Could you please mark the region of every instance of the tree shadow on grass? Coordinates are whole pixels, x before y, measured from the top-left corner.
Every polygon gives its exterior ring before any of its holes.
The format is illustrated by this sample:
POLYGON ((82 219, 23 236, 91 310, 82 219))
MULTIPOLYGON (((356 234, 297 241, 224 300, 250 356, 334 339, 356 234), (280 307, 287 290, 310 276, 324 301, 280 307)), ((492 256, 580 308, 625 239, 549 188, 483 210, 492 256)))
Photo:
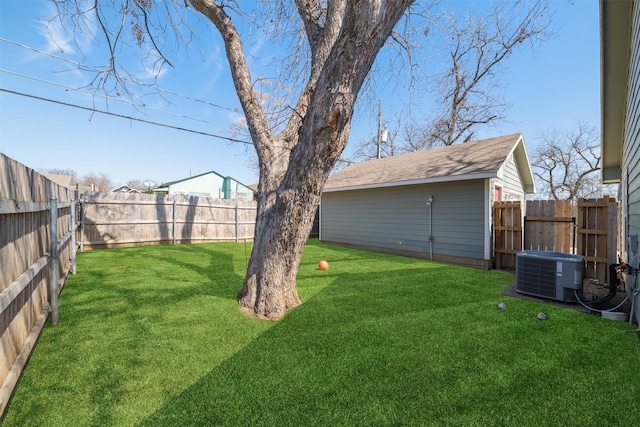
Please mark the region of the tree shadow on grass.
MULTIPOLYGON (((132 399, 151 392, 139 386, 139 382, 155 382, 158 390, 168 393, 190 381, 188 371, 199 361, 189 362, 190 358, 202 358, 204 354, 195 354, 188 348, 208 339, 209 348, 219 341, 231 349, 217 357, 227 357, 256 335, 251 324, 233 325, 239 311, 235 298, 244 278, 238 273, 245 263, 232 250, 216 249, 215 245, 182 245, 116 249, 86 253, 81 261, 85 266, 79 275, 73 277, 60 303, 60 324, 54 328, 46 328, 30 364, 46 366, 56 359, 56 371, 72 370, 69 376, 52 375, 42 378, 31 377, 29 369, 21 380, 26 394, 45 392, 46 396, 76 396, 75 405, 89 416, 89 424, 112 425, 122 423, 122 411, 131 411, 132 399), (174 385, 171 375, 177 370, 179 379, 174 385)), ((40 416, 33 405, 41 405, 40 400, 24 396, 13 400, 8 412, 10 419, 33 419, 40 416)), ((87 418, 75 421, 69 418, 61 424, 87 424, 87 418)), ((150 398, 164 400, 165 396, 148 394, 150 398)))
MULTIPOLYGON (((197 276, 191 285, 204 294, 229 299, 235 299, 244 279, 244 262, 238 262, 241 253, 230 255, 228 251, 215 249, 215 244, 193 244, 191 245, 181 245, 176 253, 181 256, 176 256, 166 251, 161 252, 154 258, 160 262, 165 261, 167 265, 171 265, 177 271, 188 270, 197 276)), ((178 275, 173 278, 179 283, 181 277, 178 275)))
POLYGON ((141 248, 110 249, 110 266, 100 268, 100 274, 90 271, 86 272, 95 276, 95 282, 87 283, 86 291, 96 290, 108 292, 112 291, 114 295, 123 296, 128 300, 133 308, 143 307, 149 305, 172 305, 195 296, 204 295, 227 299, 234 299, 242 284, 244 276, 238 273, 239 263, 233 259, 238 257, 224 250, 216 250, 214 245, 182 245, 178 246, 161 246, 141 248))
MULTIPOLYGON (((397 260, 374 272, 314 272, 309 264, 300 265, 299 287, 312 286, 314 281, 327 281, 323 288, 234 354, 202 375, 197 381, 168 397, 164 404, 137 424, 143 426, 170 425, 260 426, 407 425, 455 425, 530 424, 533 419, 545 424, 569 424, 578 413, 584 420, 615 416, 613 409, 602 415, 603 407, 594 408, 586 396, 574 397, 574 388, 561 386, 570 379, 598 383, 580 364, 573 363, 585 348, 562 347, 562 351, 548 354, 542 352, 546 342, 556 342, 558 333, 568 328, 561 323, 541 322, 532 314, 523 318, 519 309, 532 310, 526 305, 512 301, 508 312, 496 310, 495 303, 507 277, 497 272, 486 272, 434 263, 406 266, 404 260, 397 260), (556 401, 545 398, 551 384, 558 384, 556 401), (571 412, 556 402, 570 399, 571 412), (493 284, 478 275, 500 278, 493 284), (528 406, 518 405, 521 401, 536 402, 528 406), (541 356, 552 361, 541 365, 541 356), (538 406, 548 403, 542 412, 538 406)), ((622 392, 615 395, 631 405, 632 399, 622 392)))
MULTIPOLYGON (((304 303, 275 323, 240 317, 235 296, 243 280, 244 263, 241 245, 231 248, 208 244, 200 245, 115 249, 109 252, 109 264, 98 254, 87 254, 85 262, 92 261, 101 268, 85 268, 61 299, 61 323, 47 332, 52 337, 40 340, 39 351, 58 356, 57 366, 62 366, 65 358, 77 357, 79 361, 66 368, 81 373, 72 380, 56 375, 41 379, 26 373, 25 381, 52 399, 71 401, 89 415, 79 420, 65 419, 66 424, 219 425, 356 425, 373 412, 396 421, 404 409, 398 400, 385 397, 389 392, 410 399, 415 389, 407 388, 397 380, 428 386, 430 380, 422 372, 417 380, 408 367, 429 360, 429 352, 437 346, 436 337, 427 329, 424 313, 443 310, 475 300, 474 283, 462 283, 450 270, 459 271, 446 265, 393 257, 372 271, 369 266, 357 272, 357 266, 377 262, 378 255, 320 246, 309 253, 316 257, 320 253, 331 260, 330 271, 320 273, 315 260, 303 256, 298 281, 304 303), (399 335, 414 334, 410 341, 396 339, 399 335), (452 286, 457 286, 460 292, 442 292, 452 286)), ((12 419, 36 414, 34 407, 20 397, 12 419)), ((51 401, 38 399, 35 404, 60 408, 51 401)))
MULTIPOLYGON (((421 318, 422 314, 473 301, 471 293, 430 298, 428 289, 443 286, 440 275, 448 267, 430 265, 424 269, 402 270, 400 264, 397 270, 359 274, 341 273, 333 277, 330 283, 238 352, 185 389, 139 424, 143 426, 168 425, 275 425, 366 425, 377 417, 382 424, 400 423, 410 406, 415 423, 425 419, 429 397, 434 391, 426 390, 416 399, 425 404, 424 410, 402 403, 402 396, 416 402, 414 386, 402 382, 417 382, 426 386, 430 380, 409 364, 415 360, 427 361, 433 348, 433 339, 421 318), (416 333, 416 339, 408 346, 409 341, 396 337, 401 329, 403 334, 416 333), (413 355, 404 361, 405 351, 413 355)), ((314 278, 309 273, 301 281, 314 278)), ((444 289, 430 289, 436 293, 444 289)))

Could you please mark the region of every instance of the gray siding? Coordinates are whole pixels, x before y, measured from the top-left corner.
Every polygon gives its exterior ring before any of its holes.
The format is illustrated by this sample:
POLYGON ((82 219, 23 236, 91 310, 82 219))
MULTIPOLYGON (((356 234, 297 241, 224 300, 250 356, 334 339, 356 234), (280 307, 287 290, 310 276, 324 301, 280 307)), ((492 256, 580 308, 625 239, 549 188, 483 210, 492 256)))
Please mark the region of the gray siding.
MULTIPOLYGON (((624 239, 621 239, 622 249, 628 259, 635 254, 627 252, 626 236, 635 235, 640 236, 640 6, 635 2, 633 12, 630 68, 629 73, 630 79, 628 87, 627 112, 625 126, 625 138, 623 146, 622 183, 621 188, 623 215, 623 233, 624 239)), ((636 304, 636 319, 640 319, 640 304, 636 304)))
POLYGON ((507 158, 502 168, 502 175, 499 180, 499 183, 503 185, 503 197, 505 201, 512 200, 518 200, 522 201, 525 199, 522 178, 512 153, 507 158))
POLYGON ((467 258, 484 259, 485 209, 484 194, 484 182, 480 180, 445 183, 323 193, 321 211, 321 239, 325 241, 400 250, 429 253, 429 209, 425 203, 430 195, 434 197, 433 210, 433 253, 467 258))

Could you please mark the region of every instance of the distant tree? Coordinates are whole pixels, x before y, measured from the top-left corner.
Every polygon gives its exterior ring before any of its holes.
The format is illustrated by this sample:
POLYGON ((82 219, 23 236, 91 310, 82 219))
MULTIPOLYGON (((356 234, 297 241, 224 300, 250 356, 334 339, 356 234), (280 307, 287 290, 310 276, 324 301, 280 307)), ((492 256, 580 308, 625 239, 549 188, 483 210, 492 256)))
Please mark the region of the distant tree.
POLYGON ((101 192, 110 192, 113 188, 113 184, 110 178, 104 173, 97 174, 91 173, 84 176, 78 180, 78 184, 83 186, 92 187, 94 191, 101 192))
POLYGON ((599 136, 595 128, 585 122, 578 122, 574 129, 566 130, 555 129, 543 132, 539 138, 538 147, 534 152, 532 165, 540 196, 557 200, 601 197, 606 189, 610 192, 616 190, 611 186, 602 186, 599 173, 601 158, 599 142, 599 136))
MULTIPOLYGON (((509 57, 528 42, 533 47, 551 37, 549 0, 539 0, 530 6, 521 1, 495 3, 484 15, 470 10, 462 19, 451 12, 444 12, 429 18, 430 26, 424 32, 425 40, 424 44, 430 46, 431 56, 445 55, 441 61, 443 70, 436 73, 428 88, 436 102, 436 107, 429 119, 415 118, 410 111, 404 112, 397 124, 399 130, 394 141, 394 153, 399 154, 423 150, 473 140, 479 127, 498 123, 504 119, 508 106, 501 94, 503 88, 501 77, 509 57)), ((372 146, 378 142, 374 139, 363 142, 350 161, 374 158, 372 146)))
POLYGON ((425 127, 427 131, 423 140, 424 149, 439 145, 447 146, 459 142, 466 142, 474 139, 477 126, 492 124, 504 119, 508 105, 500 94, 502 88, 501 79, 504 64, 511 54, 526 42, 535 44, 548 38, 550 24, 549 1, 544 0, 535 2, 522 17, 523 2, 503 3, 495 3, 486 15, 467 14, 462 20, 458 20, 453 14, 447 13, 434 17, 431 21, 434 27, 442 36, 435 42, 441 52, 447 52, 447 58, 444 62, 449 67, 433 81, 433 90, 439 106, 435 114, 425 127))
MULTIPOLYGON (((162 48, 189 42, 194 38, 191 16, 183 8, 192 7, 213 24, 223 41, 234 85, 259 162, 259 180, 254 243, 243 286, 238 295, 239 304, 255 317, 278 319, 291 308, 300 304, 296 284, 296 277, 303 248, 309 236, 325 182, 348 141, 356 100, 378 54, 414 0, 312 0, 245 2, 231 0, 135 1, 84 2, 79 0, 57 0, 58 11, 75 25, 86 15, 97 25, 109 54, 106 76, 124 73, 117 58, 126 43, 141 45, 146 58, 157 58, 157 69, 170 63, 162 48), (286 33, 291 37, 277 47, 291 54, 279 63, 286 74, 295 76, 297 84, 281 107, 277 120, 270 120, 270 108, 264 108, 269 98, 256 89, 262 79, 250 73, 250 65, 259 61, 248 61, 247 35, 243 30, 259 28, 266 37, 286 33)), ((126 84, 123 79, 116 79, 110 93, 119 92, 126 84)), ((202 38, 211 33, 203 32, 202 38)))

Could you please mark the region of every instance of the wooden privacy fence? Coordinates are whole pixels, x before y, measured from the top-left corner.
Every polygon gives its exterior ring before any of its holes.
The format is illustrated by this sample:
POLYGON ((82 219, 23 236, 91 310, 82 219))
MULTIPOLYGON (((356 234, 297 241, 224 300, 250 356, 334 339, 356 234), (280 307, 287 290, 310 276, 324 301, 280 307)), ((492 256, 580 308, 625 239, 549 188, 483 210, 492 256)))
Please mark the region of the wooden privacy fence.
POLYGON ((526 214, 524 218, 524 250, 541 250, 552 251, 575 254, 576 230, 576 214, 577 210, 576 206, 571 203, 571 200, 535 200, 526 202, 526 214))
POLYGON ((585 257, 585 277, 597 279, 601 284, 607 281, 608 264, 617 263, 618 233, 618 206, 615 199, 605 196, 604 198, 591 200, 581 199, 578 202, 577 237, 577 252, 585 257))
POLYGON ((515 262, 516 254, 522 250, 523 236, 521 202, 496 202, 494 205, 494 247, 495 269, 515 269, 515 262))
POLYGON ((256 203, 252 201, 218 199, 178 195, 156 195, 125 193, 110 193, 85 196, 81 202, 81 229, 80 250, 109 247, 120 247, 167 243, 182 243, 249 240, 253 239, 256 211, 256 203))
POLYGON ((522 215, 519 202, 497 202, 494 206, 494 248, 495 268, 500 269, 515 269, 515 254, 524 249, 544 250, 583 255, 585 259, 584 278, 593 278, 604 284, 607 280, 607 265, 617 262, 618 232, 618 207, 615 198, 606 197, 590 200, 580 199, 576 205, 567 200, 531 201, 526 202, 526 215, 522 215))
POLYGON ((51 182, 43 176, 0 153, 0 385, 0 417, 4 411, 28 358, 49 314, 53 325, 58 320, 57 299, 69 272, 75 272, 75 205, 72 192, 51 182))

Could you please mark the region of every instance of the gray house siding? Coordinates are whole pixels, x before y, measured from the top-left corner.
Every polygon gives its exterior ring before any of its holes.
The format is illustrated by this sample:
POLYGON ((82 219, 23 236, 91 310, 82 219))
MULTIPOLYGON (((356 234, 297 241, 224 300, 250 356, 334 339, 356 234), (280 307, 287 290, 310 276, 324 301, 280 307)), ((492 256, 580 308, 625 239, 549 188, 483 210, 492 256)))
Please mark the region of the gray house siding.
POLYGON ((640 137, 640 24, 640 7, 636 4, 634 12, 631 54, 629 92, 628 109, 625 133, 626 137, 623 146, 623 161, 622 170, 626 172, 622 178, 626 181, 624 186, 627 192, 628 226, 629 234, 640 234, 640 145, 638 141, 640 137))
POLYGON ((503 185, 503 200, 507 201, 510 200, 517 200, 524 201, 525 197, 523 190, 523 181, 516 163, 513 154, 510 154, 504 164, 502 168, 498 182, 503 185))
POLYGON ((370 248, 380 248, 401 252, 413 252, 422 257, 430 257, 431 251, 429 239, 430 213, 426 203, 429 196, 433 196, 432 213, 433 258, 455 257, 485 260, 485 233, 486 225, 485 180, 447 182, 436 184, 426 184, 324 193, 322 198, 320 238, 324 241, 370 248))
MULTIPOLYGON (((631 55, 629 75, 628 95, 622 158, 621 196, 623 212, 622 216, 623 220, 622 227, 623 236, 637 236, 640 240, 640 8, 636 2, 633 9, 631 47, 631 55)), ((631 260, 640 250, 629 247, 626 237, 621 243, 624 260, 631 260)), ((640 319, 640 304, 636 304, 635 320, 640 319)))
POLYGON ((366 249, 484 268, 491 268, 491 224, 493 203, 496 195, 508 200, 523 199, 525 194, 535 192, 535 185, 522 133, 517 133, 476 141, 472 143, 448 146, 353 164, 331 176, 327 182, 322 197, 320 219, 320 237, 322 241, 366 249), (425 205, 431 195, 435 201, 429 206, 425 205))

